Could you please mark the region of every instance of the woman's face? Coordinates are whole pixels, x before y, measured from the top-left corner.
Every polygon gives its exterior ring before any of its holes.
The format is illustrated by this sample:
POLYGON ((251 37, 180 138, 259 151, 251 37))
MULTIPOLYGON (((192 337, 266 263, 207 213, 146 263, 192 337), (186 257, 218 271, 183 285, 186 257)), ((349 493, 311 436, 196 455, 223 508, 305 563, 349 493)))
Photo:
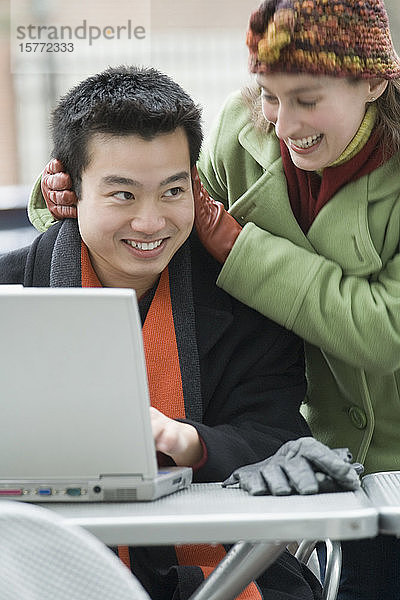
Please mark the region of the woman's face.
POLYGON ((263 113, 265 118, 275 125, 276 134, 288 147, 293 163, 301 169, 311 171, 323 169, 331 164, 339 157, 355 135, 364 117, 367 102, 373 97, 371 80, 350 81, 346 79, 324 76, 315 76, 304 74, 276 74, 257 74, 257 82, 261 88, 263 113))

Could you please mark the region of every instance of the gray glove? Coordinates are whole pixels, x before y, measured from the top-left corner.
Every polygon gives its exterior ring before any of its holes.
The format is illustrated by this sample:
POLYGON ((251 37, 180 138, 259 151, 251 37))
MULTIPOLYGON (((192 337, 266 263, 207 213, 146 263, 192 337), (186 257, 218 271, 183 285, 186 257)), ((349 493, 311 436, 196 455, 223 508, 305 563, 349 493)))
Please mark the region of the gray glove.
POLYGON ((223 483, 224 487, 238 483, 239 487, 254 495, 288 495, 293 493, 306 494, 359 489, 360 485, 359 475, 364 471, 361 464, 351 464, 352 456, 347 448, 333 450, 311 437, 305 437, 294 440, 288 441, 271 457, 263 461, 236 469, 223 483))

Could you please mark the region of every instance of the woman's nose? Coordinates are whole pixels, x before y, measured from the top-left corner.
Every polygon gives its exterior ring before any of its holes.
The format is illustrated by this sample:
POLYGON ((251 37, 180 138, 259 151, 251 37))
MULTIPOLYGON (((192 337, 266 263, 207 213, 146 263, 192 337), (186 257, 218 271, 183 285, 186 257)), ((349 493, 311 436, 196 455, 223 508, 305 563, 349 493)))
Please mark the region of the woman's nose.
POLYGON ((275 130, 277 135, 280 139, 286 139, 294 136, 299 129, 299 124, 297 116, 296 111, 290 108, 281 105, 278 110, 276 116, 275 126, 275 130))

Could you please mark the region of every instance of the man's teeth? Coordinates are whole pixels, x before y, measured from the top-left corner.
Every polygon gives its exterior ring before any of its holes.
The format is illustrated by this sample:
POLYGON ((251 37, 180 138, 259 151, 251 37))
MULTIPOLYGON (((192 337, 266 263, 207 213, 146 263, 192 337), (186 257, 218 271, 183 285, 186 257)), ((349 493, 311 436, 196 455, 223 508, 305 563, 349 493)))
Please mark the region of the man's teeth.
POLYGON ((143 250, 153 250, 161 245, 161 244, 163 240, 159 240, 152 242, 138 242, 131 240, 125 240, 127 244, 131 245, 132 247, 137 248, 143 250))
POLYGON ((305 149, 310 147, 314 145, 319 142, 322 138, 322 134, 318 134, 320 135, 315 135, 307 137, 308 138, 294 139, 290 139, 290 142, 292 146, 294 146, 305 149))

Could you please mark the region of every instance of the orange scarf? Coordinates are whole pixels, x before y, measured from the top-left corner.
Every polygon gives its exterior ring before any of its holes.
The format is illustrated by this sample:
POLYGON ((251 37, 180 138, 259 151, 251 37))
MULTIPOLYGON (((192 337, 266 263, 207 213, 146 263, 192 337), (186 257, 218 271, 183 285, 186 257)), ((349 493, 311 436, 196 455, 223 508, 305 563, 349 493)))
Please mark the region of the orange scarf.
MULTIPOLYGON (((151 404, 171 419, 185 418, 185 408, 179 359, 172 308, 169 280, 168 267, 161 275, 155 294, 147 314, 142 330, 151 404)), ((189 566, 199 566, 205 578, 209 575, 227 553, 222 545, 214 546, 201 544, 176 546, 175 550, 179 564, 189 566)), ((100 282, 92 266, 86 245, 82 241, 81 250, 81 275, 82 287, 102 287, 100 282)), ((251 583, 236 599, 241 600, 261 600, 261 596, 255 584, 251 583)), ((128 546, 118 546, 118 553, 121 560, 131 570, 129 550, 128 546)))

